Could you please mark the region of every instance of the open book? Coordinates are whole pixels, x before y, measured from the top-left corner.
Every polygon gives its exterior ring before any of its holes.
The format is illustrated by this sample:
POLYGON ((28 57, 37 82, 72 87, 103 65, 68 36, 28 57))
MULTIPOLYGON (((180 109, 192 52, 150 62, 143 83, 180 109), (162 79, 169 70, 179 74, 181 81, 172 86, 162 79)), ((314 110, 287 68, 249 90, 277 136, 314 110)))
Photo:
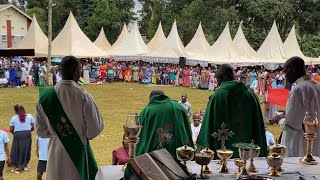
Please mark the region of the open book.
POLYGON ((138 156, 130 160, 129 163, 132 167, 138 176, 143 180, 166 180, 185 179, 189 179, 188 177, 190 176, 183 165, 174 159, 166 149, 160 149, 162 150, 158 150, 138 156))

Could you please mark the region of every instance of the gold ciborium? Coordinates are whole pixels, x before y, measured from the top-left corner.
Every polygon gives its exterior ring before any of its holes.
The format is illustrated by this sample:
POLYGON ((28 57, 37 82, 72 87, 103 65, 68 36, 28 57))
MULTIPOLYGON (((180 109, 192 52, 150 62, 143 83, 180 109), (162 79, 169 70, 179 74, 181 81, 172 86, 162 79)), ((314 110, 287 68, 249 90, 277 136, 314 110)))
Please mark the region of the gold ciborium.
MULTIPOLYGON (((214 158, 214 151, 210 150, 207 146, 207 148, 200 151, 200 153, 204 153, 209 155, 211 157, 210 161, 211 160, 214 158)), ((203 172, 205 175, 210 176, 212 175, 212 171, 209 169, 208 165, 205 165, 203 172)))
MULTIPOLYGON (((269 154, 270 155, 275 152, 276 153, 283 157, 285 156, 286 151, 286 147, 280 144, 279 145, 277 140, 276 138, 276 143, 268 148, 269 154)), ((283 168, 280 166, 277 170, 279 171, 283 171, 283 168)))
MULTIPOLYGON (((142 127, 139 123, 138 118, 139 117, 138 113, 130 113, 129 112, 128 117, 126 124, 123 127, 125 139, 129 147, 128 156, 129 154, 129 160, 135 157, 136 145, 138 144, 139 140, 139 136, 141 132, 142 127)), ((123 167, 123 171, 126 167, 126 163, 123 167)))
POLYGON ((244 161, 242 159, 238 158, 234 160, 234 163, 238 168, 237 172, 236 170, 235 173, 237 175, 238 177, 238 175, 241 171, 241 170, 244 165, 244 161))
POLYGON ((229 170, 227 166, 227 160, 231 158, 233 154, 233 151, 231 150, 229 150, 224 147, 225 148, 216 150, 217 154, 217 155, 220 159, 221 161, 221 165, 218 170, 219 173, 223 173, 225 174, 229 173, 229 170))
MULTIPOLYGON (((258 171, 258 170, 254 165, 253 160, 254 162, 254 158, 258 157, 260 154, 260 147, 258 146, 257 148, 253 148, 251 149, 250 164, 248 170, 248 172, 253 173, 257 173, 258 171)), ((253 141, 252 144, 254 144, 253 141)))
MULTIPOLYGON (((195 150, 192 148, 186 145, 183 146, 176 149, 176 154, 177 158, 181 161, 183 161, 183 163, 187 168, 186 162, 192 160, 194 158, 195 150)), ((193 174, 192 170, 188 168, 188 172, 191 174, 193 174)))
POLYGON ((201 165, 200 175, 199 179, 208 179, 209 177, 204 173, 204 169, 203 166, 207 166, 210 162, 212 159, 212 158, 209 154, 205 153, 199 153, 195 155, 195 162, 200 165, 201 165))
POLYGON ((271 167, 271 172, 267 175, 272 176, 279 176, 281 175, 278 171, 277 169, 282 166, 283 161, 283 157, 278 154, 274 152, 275 153, 273 153, 267 157, 267 162, 270 167, 271 167))
POLYGON ((319 126, 317 115, 317 113, 316 112, 312 113, 310 112, 306 112, 305 117, 303 122, 304 136, 306 140, 307 144, 306 151, 307 151, 305 156, 302 158, 300 160, 301 163, 309 165, 314 165, 318 164, 317 160, 312 156, 313 144, 313 140, 317 137, 317 133, 319 126))

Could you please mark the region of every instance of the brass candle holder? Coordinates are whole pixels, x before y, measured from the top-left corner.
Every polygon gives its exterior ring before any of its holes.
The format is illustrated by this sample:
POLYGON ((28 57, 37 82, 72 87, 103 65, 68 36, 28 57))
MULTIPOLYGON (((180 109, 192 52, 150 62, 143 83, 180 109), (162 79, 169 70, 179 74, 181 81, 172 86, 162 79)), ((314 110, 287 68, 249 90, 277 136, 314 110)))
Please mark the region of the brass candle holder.
POLYGON ((209 154, 205 153, 199 153, 195 155, 195 162, 200 165, 201 165, 200 175, 199 179, 207 179, 210 177, 208 176, 204 173, 204 169, 203 166, 207 166, 210 162, 212 158, 209 154))
MULTIPOLYGON (((189 161, 193 159, 195 154, 195 150, 192 148, 186 145, 183 146, 176 149, 176 155, 179 160, 183 162, 183 163, 187 168, 187 161, 189 161)), ((188 170, 189 174, 193 174, 192 170, 188 168, 188 170)))
MULTIPOLYGON (((129 156, 129 160, 135 157, 136 147, 139 141, 139 136, 141 132, 142 127, 139 123, 138 118, 139 117, 138 113, 129 113, 126 125, 123 126, 124 133, 125 135, 125 139, 128 144, 129 148, 128 154, 129 156)), ((126 164, 125 164, 122 169, 125 170, 126 166, 126 164)))
POLYGON ((309 165, 314 165, 318 164, 317 160, 312 156, 313 144, 314 139, 317 137, 317 133, 319 126, 317 115, 317 113, 316 112, 312 113, 310 112, 306 112, 305 117, 303 123, 304 132, 304 136, 306 140, 307 144, 306 151, 307 151, 305 156, 302 158, 300 160, 301 163, 309 165))
POLYGON ((271 172, 267 175, 272 176, 281 176, 281 175, 278 171, 277 169, 282 166, 283 161, 283 157, 278 154, 274 152, 275 153, 273 153, 267 157, 267 162, 270 167, 271 167, 271 172))
MULTIPOLYGON (((209 155, 211 159, 210 158, 210 162, 214 157, 214 151, 210 150, 207 146, 207 148, 200 151, 200 153, 204 153, 209 155)), ((213 174, 211 170, 209 169, 208 165, 205 165, 203 172, 205 175, 210 176, 213 174)))

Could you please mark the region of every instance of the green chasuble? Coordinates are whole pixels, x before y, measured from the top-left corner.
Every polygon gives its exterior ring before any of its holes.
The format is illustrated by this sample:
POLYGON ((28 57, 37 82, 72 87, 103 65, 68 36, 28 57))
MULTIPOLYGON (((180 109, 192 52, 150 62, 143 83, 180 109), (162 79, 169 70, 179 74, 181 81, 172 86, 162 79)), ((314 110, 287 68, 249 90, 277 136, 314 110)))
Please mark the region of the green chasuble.
POLYGON ((201 129, 197 139, 197 144, 203 147, 207 147, 209 145, 210 149, 214 150, 221 149, 221 142, 211 136, 215 132, 221 129, 221 124, 225 122, 229 130, 233 131, 235 135, 228 139, 225 145, 227 149, 233 150, 233 158, 239 157, 238 150, 232 146, 233 143, 244 142, 250 143, 252 138, 256 144, 260 146, 261 150, 260 156, 267 156, 267 149, 265 131, 263 118, 258 97, 253 93, 240 81, 229 81, 221 84, 220 88, 211 96, 207 106, 206 111, 201 129))
POLYGON ((176 157, 176 148, 186 145, 193 147, 192 134, 190 123, 186 111, 177 101, 171 100, 168 96, 162 95, 152 97, 148 105, 144 108, 140 114, 139 119, 140 122, 143 127, 140 136, 140 140, 137 145, 136 152, 136 156, 154 151, 159 149, 166 148, 169 153, 175 157, 176 157))

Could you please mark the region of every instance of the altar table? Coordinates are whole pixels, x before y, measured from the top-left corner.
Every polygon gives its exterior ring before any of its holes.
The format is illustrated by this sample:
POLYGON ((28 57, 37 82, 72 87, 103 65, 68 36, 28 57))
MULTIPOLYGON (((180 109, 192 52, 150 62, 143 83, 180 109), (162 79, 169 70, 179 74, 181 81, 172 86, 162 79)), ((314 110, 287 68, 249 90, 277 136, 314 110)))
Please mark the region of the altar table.
MULTIPOLYGON (((289 157, 285 158, 282 166, 284 171, 281 177, 270 177, 278 180, 287 179, 294 180, 299 179, 300 175, 303 175, 306 180, 311 179, 320 179, 320 165, 305 165, 300 163, 298 157, 289 157)), ((100 166, 96 176, 95 180, 116 180, 120 179, 124 176, 124 172, 121 170, 122 166, 100 166)), ((237 168, 234 163, 233 159, 228 161, 228 167, 231 173, 227 174, 221 174, 217 172, 219 166, 219 160, 212 161, 209 165, 210 170, 213 171, 213 176, 210 177, 210 179, 235 179, 235 172, 237 168)), ((257 175, 267 176, 268 168, 267 161, 266 163, 266 158, 256 158, 254 162, 255 166, 259 171, 257 175)), ((193 161, 189 161, 191 162, 187 162, 187 166, 195 173, 199 174, 201 167, 193 161)), ((316 157, 316 158, 320 163, 320 158, 316 157)), ((249 162, 247 162, 247 167, 249 166, 249 162)))

